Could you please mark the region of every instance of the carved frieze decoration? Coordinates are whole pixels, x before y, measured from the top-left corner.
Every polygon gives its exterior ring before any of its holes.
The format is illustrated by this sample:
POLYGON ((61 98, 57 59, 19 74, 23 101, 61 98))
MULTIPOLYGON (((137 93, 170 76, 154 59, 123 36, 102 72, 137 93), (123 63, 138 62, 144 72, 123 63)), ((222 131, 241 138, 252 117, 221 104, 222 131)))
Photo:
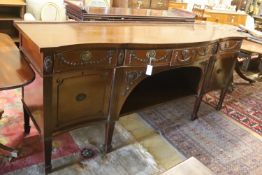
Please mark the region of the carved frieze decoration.
POLYGON ((44 71, 47 73, 52 73, 53 69, 53 60, 51 56, 46 56, 44 59, 44 71))
POLYGON ((85 50, 80 53, 79 58, 70 58, 65 54, 67 53, 58 53, 57 56, 60 62, 60 63, 65 64, 67 65, 76 67, 77 66, 81 66, 97 64, 107 63, 108 64, 112 64, 112 60, 115 52, 114 50, 110 50, 106 51, 106 56, 101 58, 97 58, 93 52, 89 50, 85 50))
POLYGON ((148 50, 145 55, 145 57, 140 58, 142 57, 137 56, 136 51, 137 50, 128 50, 127 54, 129 59, 129 64, 131 64, 133 60, 134 60, 144 63, 148 63, 151 61, 149 60, 153 58, 154 62, 167 61, 169 61, 170 58, 172 53, 172 49, 166 49, 165 52, 166 52, 165 55, 161 56, 162 57, 157 58, 157 50, 148 50))
POLYGON ((145 72, 143 71, 128 71, 126 72, 125 73, 125 87, 122 94, 124 96, 126 96, 128 93, 132 88, 145 74, 145 72))
POLYGON ((176 51, 175 52, 175 58, 178 62, 183 63, 189 62, 189 61, 193 60, 196 55, 196 50, 190 49, 182 49, 184 50, 176 51), (181 52, 181 55, 178 53, 181 52))
POLYGON ((200 56, 206 56, 209 52, 209 47, 207 46, 205 47, 201 47, 197 49, 197 54, 200 56))

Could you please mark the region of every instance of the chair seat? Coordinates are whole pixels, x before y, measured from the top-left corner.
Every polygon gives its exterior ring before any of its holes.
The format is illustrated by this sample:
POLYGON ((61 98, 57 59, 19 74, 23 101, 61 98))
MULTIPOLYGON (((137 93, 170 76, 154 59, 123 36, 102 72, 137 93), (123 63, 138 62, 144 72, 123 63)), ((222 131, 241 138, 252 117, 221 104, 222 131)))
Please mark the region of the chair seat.
POLYGON ((28 84, 34 80, 34 72, 24 58, 24 57, 16 46, 13 41, 8 35, 0 33, 0 86, 0 90, 12 89, 14 88, 21 87, 28 84))

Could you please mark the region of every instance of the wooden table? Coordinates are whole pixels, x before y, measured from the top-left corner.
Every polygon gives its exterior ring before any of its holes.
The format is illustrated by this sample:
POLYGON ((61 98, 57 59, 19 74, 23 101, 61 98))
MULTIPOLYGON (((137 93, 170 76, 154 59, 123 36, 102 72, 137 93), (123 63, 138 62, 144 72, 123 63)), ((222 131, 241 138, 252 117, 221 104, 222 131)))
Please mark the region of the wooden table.
POLYGON ((245 62, 243 63, 247 64, 245 66, 247 70, 249 63, 254 57, 254 55, 256 59, 260 59, 260 62, 258 66, 259 72, 259 77, 262 73, 262 44, 249 40, 243 40, 241 48, 241 50, 240 50, 243 56, 239 55, 242 56, 239 58, 245 57, 246 60, 242 61, 244 60, 237 61, 237 63, 235 69, 239 76, 243 79, 251 83, 253 83, 256 81, 254 80, 249 78, 245 75, 242 72, 240 66, 241 68, 241 63, 245 62))
MULTIPOLYGON (((1 33, 0 34, 0 63, 1 67, 0 72, 0 91, 22 87, 23 91, 23 87, 33 81, 35 76, 33 71, 25 60, 23 56, 20 52, 19 50, 8 35, 1 33)), ((0 143, 0 149, 7 151, 10 155, 12 157, 17 157, 17 150, 14 149, 0 143)), ((25 121, 24 130, 26 134, 29 133, 30 129, 29 122, 29 117, 30 116, 25 113, 24 117, 25 121)), ((1 108, 0 113, 0 121, 4 111, 1 108)))
POLYGON ((203 95, 207 92, 214 89, 222 89, 221 96, 217 109, 221 108, 226 91, 231 79, 234 66, 243 39, 243 35, 230 26, 223 26, 216 24, 193 23, 189 24, 146 22, 100 22, 44 23, 16 22, 16 26, 21 33, 21 49, 39 76, 39 80, 32 83, 39 88, 25 87, 24 101, 43 138, 46 174, 52 170, 51 161, 52 139, 54 135, 94 122, 105 122, 105 143, 104 147, 106 152, 110 151, 115 121, 122 115, 139 109, 175 98, 177 95, 196 94, 196 100, 191 117, 196 120, 198 111, 203 95), (146 75, 147 65, 153 65, 152 76, 146 75))

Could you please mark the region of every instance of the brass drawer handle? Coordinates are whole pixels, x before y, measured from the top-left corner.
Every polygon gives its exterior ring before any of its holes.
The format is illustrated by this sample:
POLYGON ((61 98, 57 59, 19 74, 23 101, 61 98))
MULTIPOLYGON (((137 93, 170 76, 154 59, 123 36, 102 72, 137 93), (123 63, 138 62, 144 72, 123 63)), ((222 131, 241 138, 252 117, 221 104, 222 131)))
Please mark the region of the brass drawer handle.
POLYGON ((75 97, 76 101, 80 102, 86 99, 87 95, 84 93, 80 93, 75 97))

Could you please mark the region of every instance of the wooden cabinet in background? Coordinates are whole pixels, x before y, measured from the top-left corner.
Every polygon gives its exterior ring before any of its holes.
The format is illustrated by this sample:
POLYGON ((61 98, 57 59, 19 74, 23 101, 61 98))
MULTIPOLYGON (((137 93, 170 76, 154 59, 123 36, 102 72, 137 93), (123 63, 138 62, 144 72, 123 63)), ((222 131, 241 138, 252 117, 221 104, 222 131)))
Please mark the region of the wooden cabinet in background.
POLYGON ((213 10, 208 10, 206 9, 204 13, 205 16, 207 16, 207 21, 218 22, 218 23, 229 24, 238 26, 239 25, 245 25, 247 17, 247 14, 245 14, 234 12, 221 11, 213 10))
POLYGON ((187 9, 188 4, 186 3, 181 3, 173 2, 169 2, 168 7, 170 9, 175 9, 173 8, 178 9, 187 9))
POLYGON ((0 3, 0 33, 4 33, 8 34, 17 44, 19 41, 18 37, 18 33, 17 31, 13 25, 13 21, 22 20, 25 12, 26 2, 25 4, 24 0, 1 0, 0 3))

